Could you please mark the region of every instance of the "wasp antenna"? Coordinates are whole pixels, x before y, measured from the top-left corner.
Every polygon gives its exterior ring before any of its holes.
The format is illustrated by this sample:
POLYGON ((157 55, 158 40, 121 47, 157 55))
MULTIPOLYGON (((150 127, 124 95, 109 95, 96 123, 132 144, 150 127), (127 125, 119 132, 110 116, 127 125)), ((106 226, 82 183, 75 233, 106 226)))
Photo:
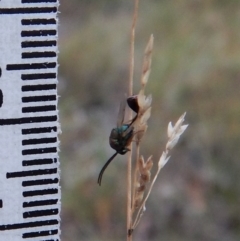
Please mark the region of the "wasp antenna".
POLYGON ((118 153, 117 151, 116 153, 112 154, 114 155, 110 157, 110 158, 105 164, 101 170, 98 177, 98 182, 99 186, 101 186, 101 182, 103 174, 105 170, 110 163, 115 157, 118 153))

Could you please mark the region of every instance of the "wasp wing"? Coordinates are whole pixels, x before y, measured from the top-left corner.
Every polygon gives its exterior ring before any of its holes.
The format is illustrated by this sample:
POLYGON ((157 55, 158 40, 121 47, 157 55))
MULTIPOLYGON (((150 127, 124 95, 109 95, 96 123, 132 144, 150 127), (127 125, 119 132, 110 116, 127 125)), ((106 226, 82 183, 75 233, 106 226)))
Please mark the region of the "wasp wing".
POLYGON ((120 105, 119 110, 117 122, 117 126, 118 128, 121 127, 124 121, 125 113, 126 102, 124 101, 122 101, 120 105))

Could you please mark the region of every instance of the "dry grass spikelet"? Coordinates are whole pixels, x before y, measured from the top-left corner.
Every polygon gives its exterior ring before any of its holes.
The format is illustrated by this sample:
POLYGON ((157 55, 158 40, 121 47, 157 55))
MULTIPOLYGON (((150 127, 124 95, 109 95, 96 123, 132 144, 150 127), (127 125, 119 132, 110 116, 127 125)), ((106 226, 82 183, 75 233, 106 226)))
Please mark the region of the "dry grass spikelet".
POLYGON ((151 102, 151 98, 147 98, 146 100, 147 104, 143 106, 145 107, 143 108, 138 108, 140 109, 136 120, 134 125, 136 133, 135 138, 136 142, 139 144, 148 127, 147 122, 151 115, 151 106, 150 108, 151 102))
POLYGON ((151 177, 151 170, 153 165, 152 156, 149 157, 145 163, 144 159, 142 155, 138 160, 137 164, 138 168, 137 173, 137 179, 135 184, 134 199, 134 209, 137 209, 140 205, 143 199, 145 188, 146 190, 146 184, 150 181, 151 177))
POLYGON ((166 148, 168 151, 172 149, 177 143, 179 139, 182 134, 186 129, 189 126, 187 125, 183 125, 184 120, 186 113, 180 116, 180 117, 174 126, 173 127, 171 122, 169 122, 168 127, 167 133, 168 135, 168 141, 166 145, 166 148))
POLYGON ((144 56, 143 64, 142 68, 142 72, 141 83, 143 88, 144 88, 148 80, 150 74, 151 68, 152 55, 154 39, 153 34, 151 34, 150 38, 147 45, 145 49, 144 56))
POLYGON ((152 54, 153 46, 153 42, 154 40, 153 35, 151 35, 147 45, 144 53, 144 57, 142 69, 141 84, 141 88, 138 95, 137 96, 137 102, 138 106, 137 111, 138 109, 137 117, 135 121, 134 126, 136 133, 136 134, 135 138, 137 143, 139 143, 147 129, 147 122, 150 117, 151 113, 151 109, 152 97, 151 95, 146 96, 144 93, 146 84, 147 84, 151 69, 152 54))

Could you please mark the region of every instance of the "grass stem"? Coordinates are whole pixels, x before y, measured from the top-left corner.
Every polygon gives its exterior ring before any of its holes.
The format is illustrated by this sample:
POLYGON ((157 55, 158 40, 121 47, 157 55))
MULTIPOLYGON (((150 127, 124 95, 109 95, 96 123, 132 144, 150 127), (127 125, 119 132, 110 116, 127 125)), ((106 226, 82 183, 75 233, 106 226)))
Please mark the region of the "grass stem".
MULTIPOLYGON (((131 201, 132 195, 132 152, 131 150, 128 154, 128 158, 127 177, 127 241, 132 241, 132 235, 129 230, 130 230, 132 221, 132 199, 131 201)), ((134 65, 134 55, 135 35, 135 29, 138 13, 139 0, 135 0, 134 5, 134 9, 132 26, 131 30, 130 47, 130 59, 129 80, 129 87, 128 92, 129 96, 132 96, 133 92, 133 85, 134 65)), ((132 115, 130 111, 129 113, 129 119, 133 118, 132 117, 132 115)), ((132 150, 132 146, 131 144, 131 148, 132 150)))

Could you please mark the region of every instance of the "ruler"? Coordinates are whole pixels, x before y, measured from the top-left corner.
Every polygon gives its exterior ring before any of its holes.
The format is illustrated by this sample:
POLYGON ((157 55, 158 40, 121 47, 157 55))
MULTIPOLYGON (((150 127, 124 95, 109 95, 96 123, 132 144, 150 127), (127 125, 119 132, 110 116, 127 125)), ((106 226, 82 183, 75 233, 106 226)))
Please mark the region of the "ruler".
POLYGON ((58 152, 58 135, 59 130, 57 104, 57 20, 58 0, 0 0, 0 241, 18 241, 22 240, 59 241, 60 230, 59 225, 60 219, 59 215, 60 207, 59 167, 58 152))

